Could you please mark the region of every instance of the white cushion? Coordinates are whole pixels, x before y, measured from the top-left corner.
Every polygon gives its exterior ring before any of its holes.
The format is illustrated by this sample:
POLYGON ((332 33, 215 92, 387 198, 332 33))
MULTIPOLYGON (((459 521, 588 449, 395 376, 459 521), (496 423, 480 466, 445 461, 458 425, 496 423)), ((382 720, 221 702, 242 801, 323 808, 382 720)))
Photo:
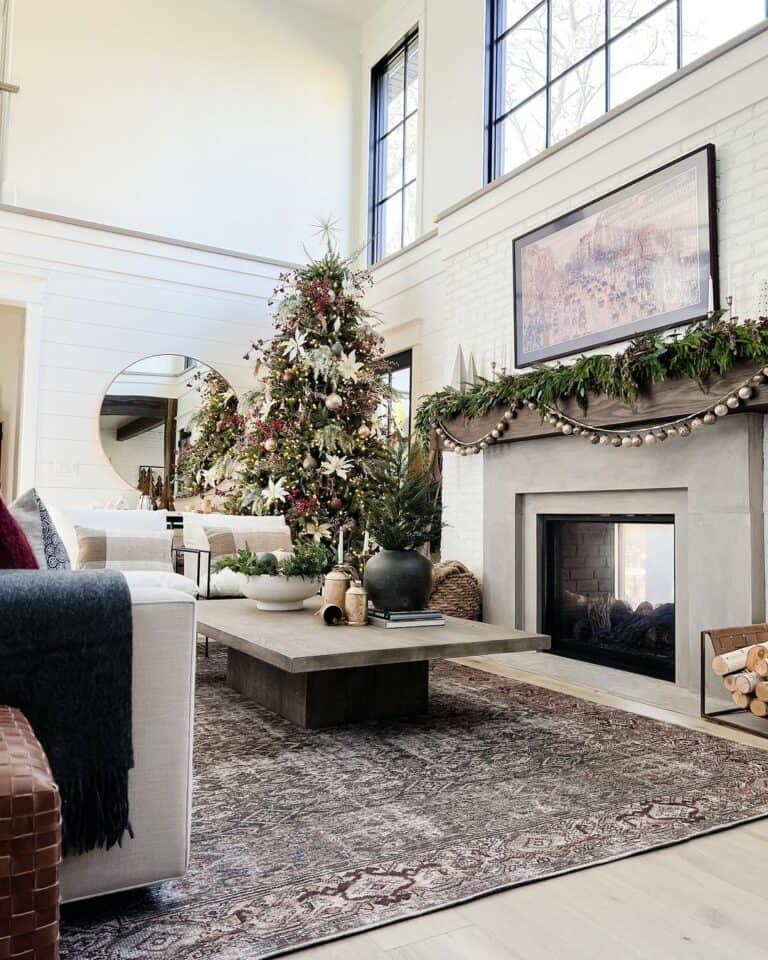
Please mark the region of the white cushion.
POLYGON ((123 572, 131 593, 134 598, 150 588, 178 590, 195 598, 199 592, 198 587, 195 581, 181 574, 158 571, 127 570, 123 572))
POLYGON ((78 551, 78 544, 74 526, 108 530, 161 531, 167 529, 167 511, 87 509, 59 509, 46 504, 53 521, 65 546, 74 567, 78 551))

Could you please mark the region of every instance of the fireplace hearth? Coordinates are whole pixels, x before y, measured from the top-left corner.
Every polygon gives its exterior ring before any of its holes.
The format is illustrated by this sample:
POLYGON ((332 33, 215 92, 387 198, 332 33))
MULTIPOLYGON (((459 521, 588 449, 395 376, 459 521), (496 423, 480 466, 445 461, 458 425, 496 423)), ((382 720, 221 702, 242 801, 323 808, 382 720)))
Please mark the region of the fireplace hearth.
POLYGON ((552 653, 672 681, 675 677, 674 517, 667 515, 577 515, 563 516, 543 515, 539 517, 539 536, 541 563, 540 592, 542 631, 552 636, 552 653))

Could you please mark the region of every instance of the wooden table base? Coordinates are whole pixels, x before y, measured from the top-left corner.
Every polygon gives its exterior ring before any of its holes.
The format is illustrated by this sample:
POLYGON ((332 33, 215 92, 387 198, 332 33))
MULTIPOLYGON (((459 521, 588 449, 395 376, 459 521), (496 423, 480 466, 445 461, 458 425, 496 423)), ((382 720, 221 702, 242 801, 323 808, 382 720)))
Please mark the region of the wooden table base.
POLYGON ((428 661, 421 661, 326 670, 302 673, 291 673, 229 647, 228 652, 227 683, 234 689, 294 723, 305 728, 321 728, 349 722, 388 719, 426 712, 428 703, 428 661))

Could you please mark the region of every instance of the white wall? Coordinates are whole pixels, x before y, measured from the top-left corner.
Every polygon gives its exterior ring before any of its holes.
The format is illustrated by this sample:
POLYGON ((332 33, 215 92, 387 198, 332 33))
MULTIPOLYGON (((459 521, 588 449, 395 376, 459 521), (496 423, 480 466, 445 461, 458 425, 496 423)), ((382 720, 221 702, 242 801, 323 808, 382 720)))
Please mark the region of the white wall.
POLYGON ((419 162, 418 201, 419 215, 418 234, 429 230, 435 214, 483 185, 482 139, 484 120, 483 106, 486 0, 389 0, 363 25, 360 106, 362 119, 358 160, 364 172, 359 224, 361 242, 366 242, 368 233, 367 178, 369 155, 370 80, 372 67, 414 26, 418 26, 420 39, 419 162))
MULTIPOLYGON (((419 351, 414 370, 414 397, 436 390, 449 380, 458 344, 474 355, 487 374, 492 351, 513 356, 513 238, 710 141, 716 144, 721 276, 723 287, 729 262, 737 291, 736 310, 744 318, 752 313, 760 282, 768 276, 768 32, 763 31, 640 103, 602 123, 522 171, 483 190, 462 206, 443 212, 428 208, 423 240, 374 269, 375 285, 368 300, 398 350, 408 345, 402 331, 418 330, 419 351)), ((477 110, 482 111, 482 64, 473 65, 478 106, 469 112, 470 97, 455 99, 455 108, 425 122, 425 197, 433 189, 436 203, 457 200, 475 175, 479 187, 481 167, 473 175, 468 160, 472 148, 479 166, 482 156, 482 130, 477 130, 477 110), (449 120, 455 131, 456 150, 447 149, 449 120), (429 124, 447 124, 440 135, 429 124), (439 157, 432 147, 440 143, 439 157)), ((464 560, 481 572, 482 460, 473 457, 470 466, 450 454, 445 457, 447 527, 444 538, 444 555, 464 560)), ((466 68, 456 32, 428 29, 437 4, 427 0, 424 65, 426 99, 438 101, 443 70, 433 72, 433 63, 446 64, 456 56, 455 73, 463 76, 466 68)), ((471 19, 463 25, 469 37, 477 32, 471 19)), ((459 5, 474 11, 474 2, 459 5)), ((453 90, 453 76, 445 88, 453 90)))
POLYGON ((0 422, 3 428, 2 445, 0 452, 0 493, 7 502, 16 495, 17 454, 18 430, 20 418, 20 373, 22 365, 24 340, 24 309, 0 303, 0 422))
POLYGON ((193 250, 0 210, 0 299, 27 305, 22 438, 22 486, 36 485, 43 499, 60 506, 89 506, 135 495, 110 466, 99 439, 99 413, 103 395, 114 378, 130 364, 150 355, 176 353, 196 357, 218 370, 238 392, 252 386, 252 370, 243 356, 253 339, 270 335, 271 325, 266 304, 280 269, 278 265, 193 250))
POLYGON ((339 219, 348 243, 357 215, 359 28, 306 9, 294 0, 73 0, 16 0, 11 37, 9 79, 22 87, 12 98, 3 201, 19 206, 180 239, 294 261, 303 259, 302 240, 312 246, 313 221, 330 213, 339 219))

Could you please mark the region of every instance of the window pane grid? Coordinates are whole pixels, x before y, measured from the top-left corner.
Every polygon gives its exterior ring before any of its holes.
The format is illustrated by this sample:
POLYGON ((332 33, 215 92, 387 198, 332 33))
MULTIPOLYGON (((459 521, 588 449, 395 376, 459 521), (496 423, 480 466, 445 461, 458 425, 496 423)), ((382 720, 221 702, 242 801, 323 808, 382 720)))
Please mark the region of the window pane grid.
POLYGON ((390 194, 376 201, 375 206, 379 207, 399 194, 401 194, 409 187, 413 186, 416 182, 416 177, 408 181, 401 187, 394 191, 390 194))
POLYGON ((732 0, 715 26, 711 17, 702 17, 696 0, 543 0, 539 3, 528 3, 524 0, 489 0, 487 132, 488 142, 486 178, 489 182, 658 82, 723 41, 768 16, 768 0, 732 0), (546 77, 530 58, 531 38, 546 46, 546 77), (508 149, 505 142, 511 129, 518 138, 526 127, 534 143, 521 143, 522 150, 508 149), (499 24, 506 24, 509 3, 523 14, 499 33, 499 24), (524 74, 522 83, 515 83, 514 71, 524 74), (516 50, 527 50, 526 56, 515 60, 516 50), (537 122, 533 114, 542 111, 537 122), (570 62, 575 52, 579 59, 570 62))
POLYGON ((418 110, 418 33, 413 31, 383 60, 372 71, 370 212, 370 263, 374 262, 401 248, 415 236, 415 190, 418 142, 417 118, 418 110))

